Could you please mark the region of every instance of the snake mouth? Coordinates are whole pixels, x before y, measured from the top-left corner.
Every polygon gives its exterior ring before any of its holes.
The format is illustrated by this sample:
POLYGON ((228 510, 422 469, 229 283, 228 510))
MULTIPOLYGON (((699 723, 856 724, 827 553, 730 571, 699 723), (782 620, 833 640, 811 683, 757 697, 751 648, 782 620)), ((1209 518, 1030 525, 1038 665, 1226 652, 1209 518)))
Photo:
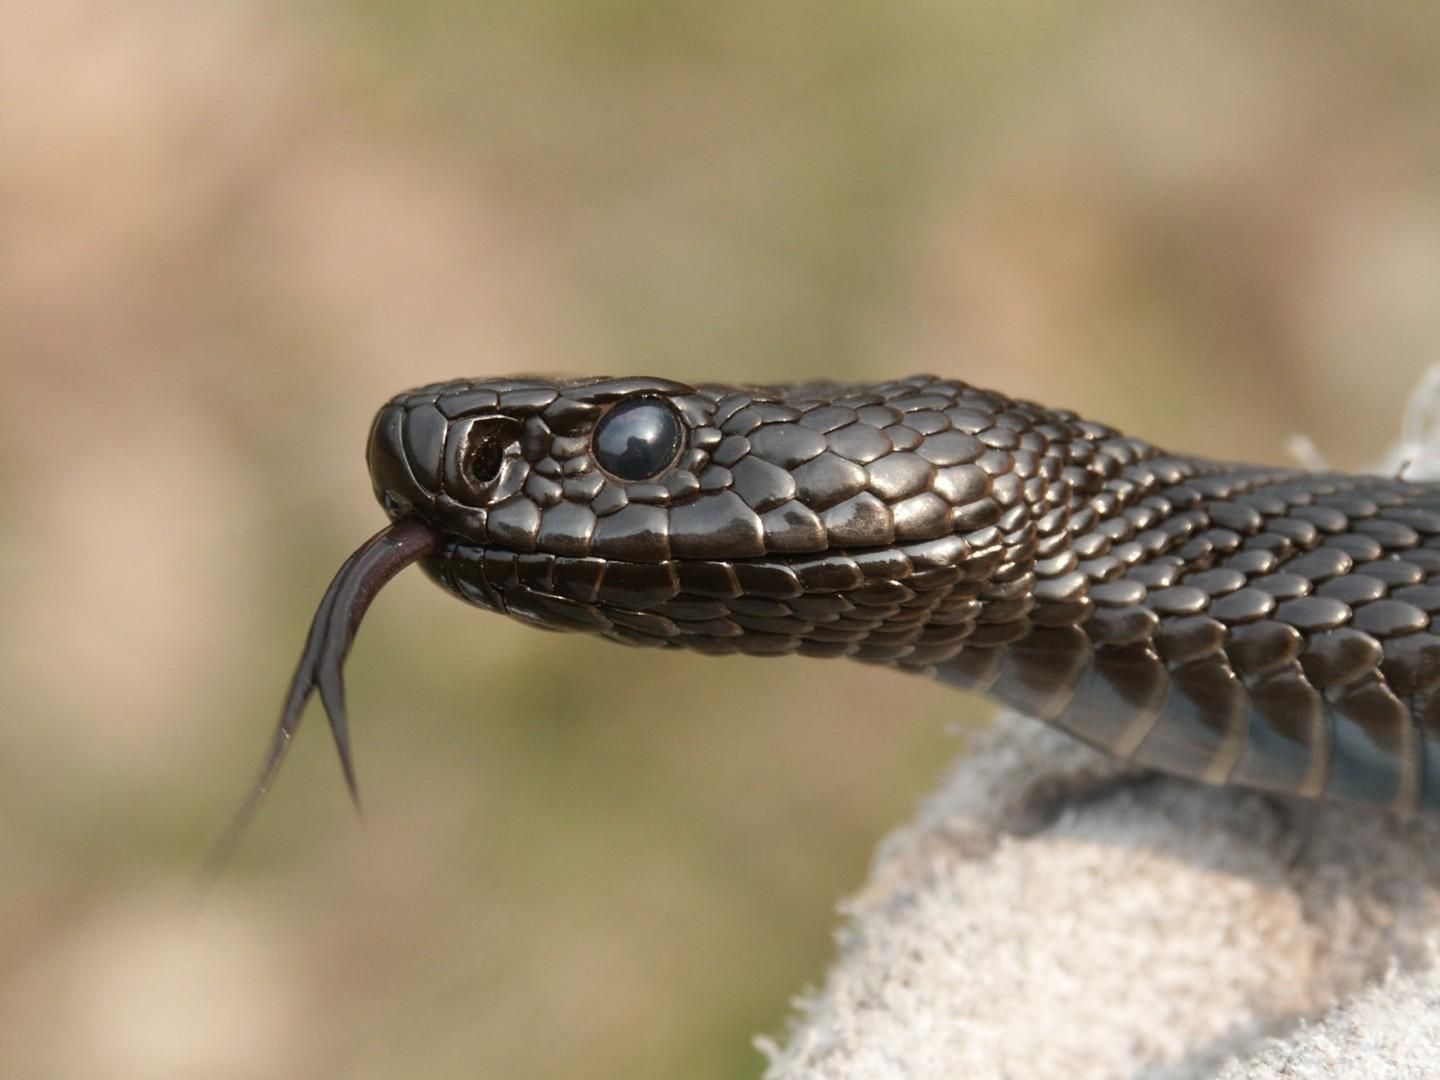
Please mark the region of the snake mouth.
POLYGON ((548 631, 583 632, 637 647, 681 647, 711 655, 854 657, 921 668, 955 652, 959 641, 975 632, 981 606, 980 594, 1008 551, 998 530, 991 529, 965 536, 895 545, 838 549, 799 556, 721 559, 678 559, 646 563, 530 551, 520 552, 447 534, 421 567, 434 582, 463 601, 548 631))
POLYGON ((403 569, 432 553, 441 542, 441 534, 430 525, 414 517, 400 518, 370 538, 346 560, 326 590, 315 613, 299 663, 289 685, 281 716, 259 773, 246 798, 208 860, 213 870, 222 865, 260 808, 279 771, 310 698, 317 692, 325 709, 351 799, 359 810, 360 798, 350 745, 343 679, 343 665, 365 613, 380 590, 403 569))

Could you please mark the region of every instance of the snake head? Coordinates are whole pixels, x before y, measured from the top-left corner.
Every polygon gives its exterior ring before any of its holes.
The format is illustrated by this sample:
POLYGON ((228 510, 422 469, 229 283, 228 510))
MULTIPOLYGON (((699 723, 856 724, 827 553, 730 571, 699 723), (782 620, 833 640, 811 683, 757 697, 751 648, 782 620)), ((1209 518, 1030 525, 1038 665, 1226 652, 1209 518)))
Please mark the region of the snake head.
POLYGON ((654 378, 563 380, 518 379, 440 384, 399 395, 379 411, 371 430, 368 459, 376 496, 393 519, 416 515, 450 536, 520 552, 544 551, 569 557, 596 554, 654 562, 670 557, 657 515, 635 511, 600 528, 600 521, 634 505, 665 507, 700 491, 697 476, 719 436, 708 424, 712 410, 707 399, 685 384, 654 378))
POLYGON ((684 384, 661 378, 463 381, 428 386, 397 396, 381 409, 372 428, 368 456, 376 496, 394 521, 424 520, 441 538, 421 564, 438 583, 464 600, 550 629, 591 631, 632 644, 688 646, 703 651, 863 656, 897 651, 855 628, 875 629, 854 606, 880 605, 881 591, 913 591, 900 581, 982 580, 1002 562, 1004 533, 1020 531, 1032 515, 1025 479, 1037 476, 1041 437, 1019 403, 955 382, 919 377, 863 387, 829 383, 774 388, 684 384))
MULTIPOLYGON (((516 552, 658 564, 677 559, 737 559, 798 555, 926 540, 994 524, 1002 513, 991 476, 1011 470, 976 433, 955 429, 935 408, 955 405, 952 398, 926 398, 915 381, 895 385, 913 391, 903 402, 837 385, 779 388, 693 387, 660 378, 626 378, 558 382, 534 380, 441 384, 398 396, 381 410, 372 429, 368 458, 377 496, 393 518, 416 514, 451 536, 516 552)), ((994 408, 979 423, 992 425, 994 408)))
MULTIPOLYGON (((355 794, 340 670, 363 613, 384 583, 412 562, 462 600, 553 630, 584 630, 629 644, 679 646, 709 653, 838 656, 922 668, 954 655, 967 642, 998 645, 1028 630, 1033 569, 1064 530, 1064 491, 1092 491, 1119 467, 1123 452, 1097 453, 1095 440, 1114 432, 955 381, 918 376, 865 386, 825 383, 765 388, 683 383, 652 377, 464 380, 426 386, 396 396, 378 410, 366 453, 374 490, 392 523, 351 556, 332 582, 316 614, 262 773, 221 850, 226 852, 270 786, 311 694, 322 697, 351 792, 355 794)), ((1051 589, 1049 612, 1073 620, 1064 589, 1051 589)))

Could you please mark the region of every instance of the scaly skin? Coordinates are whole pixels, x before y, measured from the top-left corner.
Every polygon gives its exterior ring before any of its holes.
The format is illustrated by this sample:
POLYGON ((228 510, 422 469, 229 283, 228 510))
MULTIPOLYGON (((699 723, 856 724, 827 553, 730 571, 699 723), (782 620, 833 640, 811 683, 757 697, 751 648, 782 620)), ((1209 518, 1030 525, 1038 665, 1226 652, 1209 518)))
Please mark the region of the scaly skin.
MULTIPOLYGON (((951 380, 920 376, 879 384, 770 387, 689 386, 658 378, 456 381, 401 394, 381 409, 372 428, 368 461, 377 495, 395 523, 362 551, 390 550, 385 575, 416 558, 437 583, 468 602, 553 630, 585 630, 626 644, 691 648, 705 653, 847 657, 926 674, 986 693, 1134 763, 1197 779, 1430 812, 1440 806, 1440 582, 1440 485, 1218 462, 1169 453, 1098 423, 951 380), (600 465, 591 436, 617 404, 644 399, 679 419, 679 449, 651 479, 621 481, 600 465)), ((311 686, 338 687, 340 664, 360 614, 340 593, 372 595, 381 572, 342 571, 322 606, 259 792, 270 782, 311 686)), ((345 760, 343 703, 327 704, 345 760)))

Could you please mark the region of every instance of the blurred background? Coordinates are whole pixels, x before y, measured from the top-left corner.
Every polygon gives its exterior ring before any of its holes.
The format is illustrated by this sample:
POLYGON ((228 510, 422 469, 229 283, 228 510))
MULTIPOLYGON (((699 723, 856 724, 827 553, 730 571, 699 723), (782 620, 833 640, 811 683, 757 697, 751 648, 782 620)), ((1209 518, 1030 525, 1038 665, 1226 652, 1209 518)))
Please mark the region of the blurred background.
POLYGON ((319 715, 311 716, 269 805, 214 893, 197 905, 195 872, 256 769, 314 605, 335 567, 382 522, 363 468, 370 414, 389 393, 430 380, 531 370, 763 381, 937 372, 1077 409, 1176 448, 1284 462, 1286 435, 1304 431, 1341 467, 1373 460, 1395 434, 1406 391, 1440 351, 1440 28, 1433 8, 1407 3, 1117 3, 577 2, 53 0, 0 6, 0 915, 0 1074, 9 1077, 750 1077, 763 1068, 751 1037, 782 1032, 792 997, 824 977, 841 898, 860 887, 874 843, 905 819, 989 708, 924 681, 844 663, 666 656, 541 634, 461 606, 409 571, 374 607, 349 666, 353 725, 370 814, 356 825, 319 715))

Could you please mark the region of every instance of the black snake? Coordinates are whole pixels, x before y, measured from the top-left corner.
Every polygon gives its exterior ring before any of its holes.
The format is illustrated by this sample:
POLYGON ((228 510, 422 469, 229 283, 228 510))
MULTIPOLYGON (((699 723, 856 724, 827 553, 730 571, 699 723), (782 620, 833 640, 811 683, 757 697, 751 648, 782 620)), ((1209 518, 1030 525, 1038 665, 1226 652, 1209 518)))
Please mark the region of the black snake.
POLYGON ((1230 463, 1170 453, 1099 423, 948 379, 922 375, 873 385, 825 383, 773 387, 691 386, 656 377, 450 381, 397 395, 376 415, 367 456, 375 493, 393 521, 346 562, 321 602, 268 759, 238 824, 250 817, 273 778, 311 692, 319 690, 354 794, 340 667, 362 615, 380 586, 412 561, 460 599, 548 630, 585 630, 626 644, 691 648, 704 653, 846 657, 896 667, 983 692, 1115 756, 1187 778, 1420 811, 1440 809, 1440 565, 1440 484, 1230 463))

